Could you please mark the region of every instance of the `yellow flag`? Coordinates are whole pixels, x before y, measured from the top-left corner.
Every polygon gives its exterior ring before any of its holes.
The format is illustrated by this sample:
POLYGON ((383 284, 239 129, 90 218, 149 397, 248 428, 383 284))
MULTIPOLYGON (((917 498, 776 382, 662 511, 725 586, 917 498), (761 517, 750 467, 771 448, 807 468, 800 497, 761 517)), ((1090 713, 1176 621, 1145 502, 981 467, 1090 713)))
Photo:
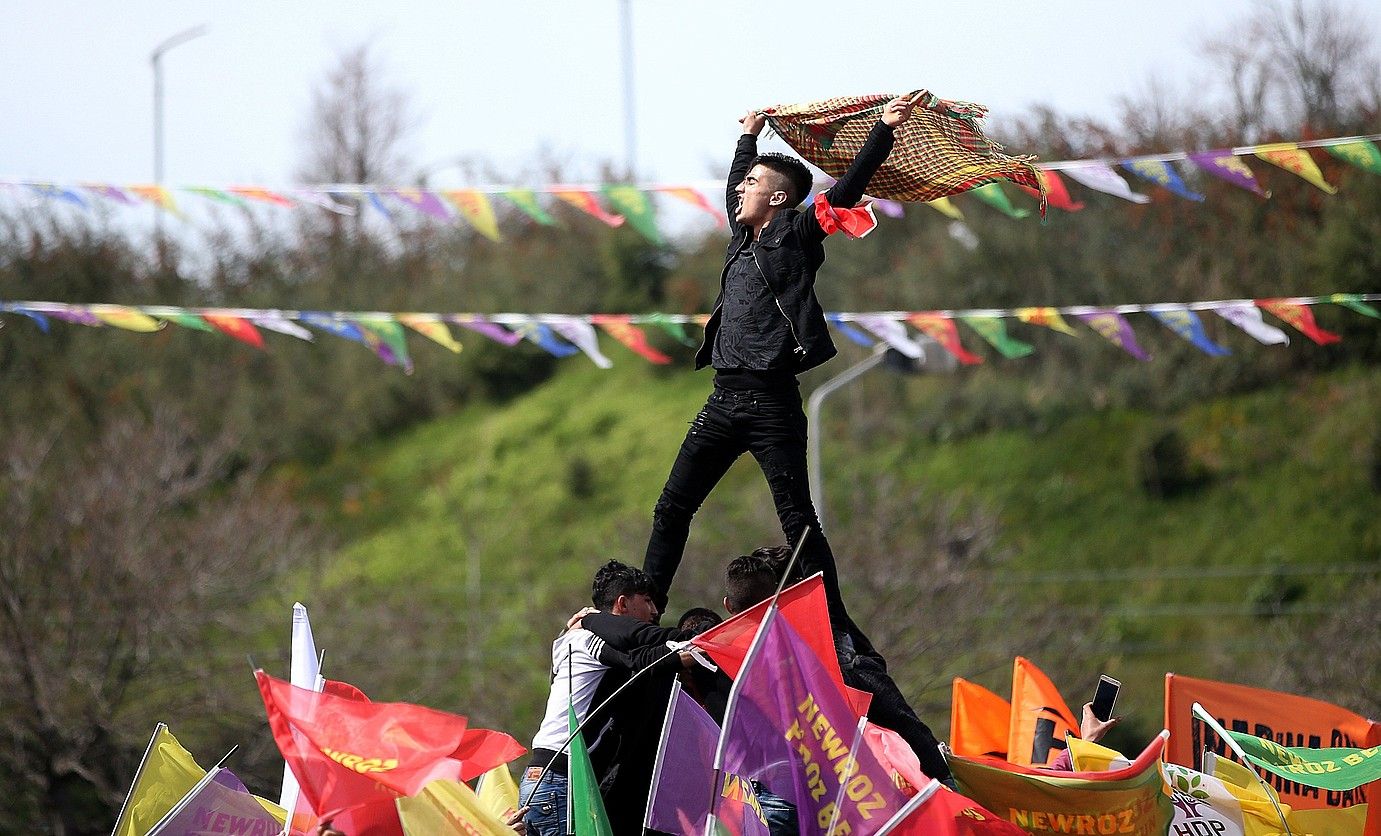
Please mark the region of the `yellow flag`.
POLYGON ((501 241, 496 218, 490 200, 484 192, 471 189, 449 190, 440 192, 473 227, 476 231, 495 242, 501 241))
POLYGON ((961 210, 947 197, 942 197, 925 202, 927 205, 944 215, 952 219, 961 221, 965 219, 961 210))
POLYGON ((113 836, 141 836, 146 833, 189 792, 206 773, 161 722, 156 728, 113 832, 113 836))
POLYGON ((477 790, 477 796, 483 807, 501 820, 506 821, 519 807, 519 788, 506 764, 500 764, 481 776, 477 790))
POLYGON ((128 187, 130 191, 139 197, 177 215, 180 213, 171 193, 168 189, 157 185, 132 185, 128 187))
POLYGON ((124 306, 110 305, 93 305, 90 309, 93 314, 107 324, 128 330, 140 332, 152 332, 157 331, 164 327, 165 323, 160 322, 136 309, 124 306))
POLYGON ((433 836, 449 834, 465 834, 469 836, 512 836, 513 831, 485 807, 473 791, 463 783, 444 779, 431 782, 414 796, 399 798, 396 803, 405 836, 433 836))
POLYGON ((1305 810, 1293 810, 1288 817, 1292 832, 1298 836, 1305 834, 1312 836, 1354 836, 1365 833, 1368 804, 1358 804, 1350 807, 1337 809, 1325 808, 1305 810))
POLYGON ((1078 772, 1107 771, 1124 768, 1131 765, 1132 761, 1119 752, 1099 744, 1081 739, 1071 735, 1066 738, 1073 771, 1078 772))
POLYGON ((1252 770, 1226 758, 1214 757, 1213 774, 1239 802, 1243 816, 1244 829, 1249 836, 1272 836, 1283 833, 1285 829, 1281 819, 1282 813, 1288 821, 1292 814, 1291 806, 1280 802, 1276 793, 1258 780, 1252 770))
POLYGON ((1291 143, 1280 143, 1272 145, 1261 146, 1253 153, 1261 159, 1299 176, 1318 188, 1331 195, 1337 192, 1336 188, 1324 180, 1322 173, 1308 152, 1291 143))
POLYGON ((1066 323, 1056 307, 1027 307, 1017 309, 1016 314, 1020 321, 1025 323, 1047 327, 1065 334, 1077 337, 1077 332, 1066 323))
POLYGON ((462 344, 455 340, 450 330, 437 314, 423 313, 397 314, 398 321, 452 351, 458 353, 462 350, 462 344))

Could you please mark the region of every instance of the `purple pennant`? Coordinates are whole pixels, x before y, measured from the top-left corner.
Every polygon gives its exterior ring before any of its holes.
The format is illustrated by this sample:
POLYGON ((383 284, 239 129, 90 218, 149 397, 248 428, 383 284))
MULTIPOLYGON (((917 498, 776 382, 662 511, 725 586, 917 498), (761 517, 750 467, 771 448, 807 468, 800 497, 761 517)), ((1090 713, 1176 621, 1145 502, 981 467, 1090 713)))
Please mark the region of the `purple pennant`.
POLYGON ((219 769, 213 771, 208 780, 182 801, 170 813, 170 817, 154 833, 163 836, 218 832, 242 834, 246 836, 275 836, 283 826, 251 795, 240 780, 228 770, 219 769))
POLYGON ((133 205, 137 202, 123 190, 113 185, 93 183, 84 183, 81 187, 100 197, 127 205, 133 205))
POLYGON ((1123 316, 1109 309, 1104 309, 1091 312, 1074 313, 1076 317, 1083 321, 1091 328, 1138 360, 1148 361, 1152 358, 1138 344, 1131 326, 1123 316))
POLYGON ((390 194, 420 212, 434 218, 441 220, 449 220, 452 215, 443 203, 433 192, 418 188, 399 188, 391 190, 390 194))
POLYGON ((83 308, 71 307, 62 309, 48 310, 42 312, 49 316, 66 322, 94 327, 100 327, 104 324, 94 313, 83 308))
MULTIPOLYGON (((726 715, 720 753, 722 770, 766 783, 771 791, 796 805, 801 833, 820 832, 820 820, 828 820, 838 803, 838 831, 857 835, 876 833, 907 801, 867 745, 854 746, 859 719, 812 651, 795 633, 785 619, 770 611, 740 672, 726 715), (855 768, 842 788, 839 780, 852 750, 856 759, 855 768)), ((717 798, 716 817, 727 801, 721 796, 717 798)))
POLYGON ((447 321, 483 335, 506 346, 513 346, 523 339, 522 335, 509 330, 481 316, 475 315, 460 316, 456 314, 444 317, 447 321))
POLYGON ((1229 183, 1252 192, 1263 198, 1270 198, 1270 193, 1263 189, 1251 170, 1241 158, 1225 149, 1188 154, 1189 159, 1201 169, 1229 183))
POLYGON ((879 212, 891 218, 899 219, 904 217, 904 209, 903 204, 897 201, 884 199, 873 199, 873 203, 879 212))

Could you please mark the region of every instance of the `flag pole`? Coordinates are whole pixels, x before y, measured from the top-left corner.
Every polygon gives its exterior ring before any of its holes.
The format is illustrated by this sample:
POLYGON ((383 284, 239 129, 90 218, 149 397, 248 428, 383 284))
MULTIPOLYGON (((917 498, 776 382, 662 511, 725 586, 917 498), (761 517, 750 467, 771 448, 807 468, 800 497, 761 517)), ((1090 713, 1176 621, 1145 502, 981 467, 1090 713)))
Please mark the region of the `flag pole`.
POLYGON ((130 790, 126 796, 114 827, 111 832, 111 836, 115 836, 124 822, 128 810, 130 799, 140 779, 144 773, 151 753, 161 731, 168 729, 166 724, 159 722, 156 726, 131 784, 130 790))
POLYGON ((856 757, 858 749, 864 738, 867 718, 866 714, 860 717, 856 727, 855 736, 842 772, 837 774, 842 775, 834 802, 834 810, 825 833, 834 833, 842 811, 842 803, 844 799, 846 788, 856 767, 856 757))
POLYGON ((1282 825, 1285 829, 1286 836, 1293 836, 1285 816, 1278 803, 1276 796, 1267 783, 1248 758, 1245 752, 1226 730, 1197 700, 1191 707, 1191 712, 1208 726, 1242 762, 1261 786, 1280 819, 1282 825))
MULTIPOLYGON (((574 810, 570 763, 568 755, 566 805, 566 826, 565 831, 568 836, 574 835, 574 810)), ((568 642, 567 650, 568 686, 568 707, 573 715, 573 656, 568 642)), ((576 731, 569 737, 566 743, 567 747, 574 739, 575 735, 581 733, 578 726, 576 731)))

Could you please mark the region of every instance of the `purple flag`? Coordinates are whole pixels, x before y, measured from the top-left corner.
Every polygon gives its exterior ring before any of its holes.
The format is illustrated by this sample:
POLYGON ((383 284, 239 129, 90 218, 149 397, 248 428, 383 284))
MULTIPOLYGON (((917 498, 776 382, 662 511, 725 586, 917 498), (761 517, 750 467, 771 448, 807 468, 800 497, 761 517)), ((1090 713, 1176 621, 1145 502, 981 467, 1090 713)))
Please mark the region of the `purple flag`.
POLYGON ((704 830, 712 796, 721 796, 719 819, 740 836, 766 836, 768 829, 751 787, 741 776, 726 772, 721 778, 721 789, 715 793, 713 762, 720 729, 704 708, 683 692, 678 681, 672 692, 653 777, 645 827, 669 833, 700 834, 704 830), (744 815, 737 817, 729 814, 728 807, 743 796, 746 803, 738 805, 744 815))
POLYGON ((1203 170, 1234 185, 1252 192, 1263 198, 1270 198, 1270 193, 1262 188, 1254 174, 1244 161, 1226 149, 1188 154, 1188 158, 1203 170))
POLYGON ((91 327, 101 327, 104 323, 89 310, 79 306, 71 306, 65 308, 42 311, 47 315, 60 320, 74 324, 79 324, 91 327))
POLYGON ((524 339, 522 335, 509 330, 479 315, 451 315, 444 318, 448 321, 487 337, 506 346, 512 346, 524 339))
MULTIPOLYGON (((876 833, 908 802, 867 746, 854 746, 859 719, 810 649, 796 634, 787 621, 770 611, 740 672, 726 712, 726 723, 718 755, 722 770, 757 780, 796 806, 802 833, 825 832, 820 823, 838 819, 834 831, 860 835, 876 833)), ((716 819, 724 800, 717 799, 716 819)))
POLYGON ((113 185, 96 183, 84 183, 80 186, 92 193, 109 200, 127 205, 135 205, 135 201, 121 189, 113 185))
POLYGON ((904 215, 904 208, 902 203, 897 201, 873 198, 872 202, 879 212, 891 218, 902 218, 904 215))
POLYGON ((242 782, 227 769, 215 769, 207 780, 180 802, 161 823, 150 832, 150 836, 179 836, 208 833, 232 833, 247 836, 274 836, 282 830, 282 823, 273 817, 247 790, 242 782))
POLYGON ((1075 316, 1085 322, 1088 326, 1137 359, 1143 361, 1148 361, 1152 358, 1138 344, 1131 326, 1124 317, 1114 311, 1105 309, 1082 313, 1074 313, 1075 316))
POLYGON ((418 188, 397 188, 390 191, 391 195, 407 204, 418 211, 431 217, 441 220, 447 220, 451 219, 451 213, 444 204, 433 192, 418 188))

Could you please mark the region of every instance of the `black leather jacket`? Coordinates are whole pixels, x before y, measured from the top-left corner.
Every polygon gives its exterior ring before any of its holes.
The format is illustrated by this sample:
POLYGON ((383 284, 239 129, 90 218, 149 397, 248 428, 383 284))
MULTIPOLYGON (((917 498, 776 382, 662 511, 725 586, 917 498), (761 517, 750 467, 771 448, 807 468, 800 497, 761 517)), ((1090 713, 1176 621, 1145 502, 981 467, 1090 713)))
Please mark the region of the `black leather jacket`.
MULTIPOLYGON (((824 241, 826 235, 817 221, 813 207, 807 206, 804 210, 788 209, 778 214, 761 230, 757 250, 758 265, 776 301, 776 308, 791 326, 797 365, 791 371, 799 373, 826 362, 837 352, 828 330, 824 314, 814 292, 816 273, 825 260, 824 241)), ((710 364, 714 341, 721 321, 723 290, 729 264, 754 230, 734 219, 738 202, 737 186, 746 177, 757 154, 756 136, 746 133, 739 139, 727 181, 726 205, 732 238, 721 275, 720 293, 705 329, 705 338, 696 355, 696 370, 710 364)), ((886 159, 894 145, 893 129, 880 121, 872 129, 862 149, 844 175, 825 194, 830 205, 847 208, 858 204, 874 172, 886 159)), ((745 326, 766 334, 769 324, 753 322, 745 326)))

